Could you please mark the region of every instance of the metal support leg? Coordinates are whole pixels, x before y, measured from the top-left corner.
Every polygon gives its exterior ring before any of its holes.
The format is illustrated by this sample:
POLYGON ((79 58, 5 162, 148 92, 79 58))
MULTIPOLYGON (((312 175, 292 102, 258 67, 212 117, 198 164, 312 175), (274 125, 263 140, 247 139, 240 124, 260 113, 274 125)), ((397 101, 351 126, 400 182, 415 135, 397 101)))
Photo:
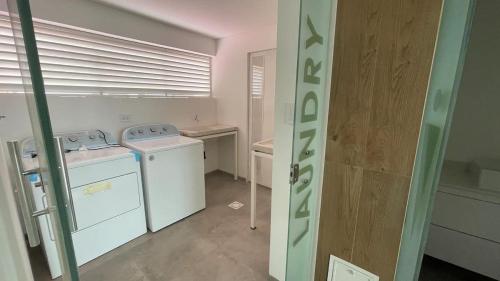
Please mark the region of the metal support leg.
POLYGON ((256 156, 255 151, 252 150, 251 153, 251 224, 250 228, 253 230, 257 229, 256 228, 255 224, 256 208, 256 184, 257 186, 256 179, 256 162, 255 160, 256 156))
POLYGON ((256 229, 255 221, 256 219, 256 199, 257 201, 256 194, 257 183, 256 176, 256 159, 257 157, 269 159, 273 159, 273 155, 272 154, 264 153, 259 151, 251 150, 251 165, 250 169, 251 179, 250 177, 251 183, 251 224, 250 228, 253 230, 256 229))
POLYGON ((234 180, 238 180, 238 132, 236 131, 234 135, 234 146, 235 144, 234 151, 234 161, 235 159, 234 168, 234 180))

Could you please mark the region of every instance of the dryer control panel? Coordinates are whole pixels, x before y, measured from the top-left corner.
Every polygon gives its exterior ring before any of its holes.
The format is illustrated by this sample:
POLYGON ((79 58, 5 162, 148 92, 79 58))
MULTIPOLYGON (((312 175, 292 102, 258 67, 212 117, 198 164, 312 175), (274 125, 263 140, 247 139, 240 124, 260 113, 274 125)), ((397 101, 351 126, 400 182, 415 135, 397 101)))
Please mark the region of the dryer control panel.
MULTIPOLYGON (((117 139, 113 137, 111 133, 102 130, 97 129, 93 130, 83 131, 71 133, 56 134, 57 137, 62 137, 63 141, 64 149, 67 151, 75 151, 84 149, 93 150, 98 149, 105 148, 118 145, 117 139)), ((22 154, 25 158, 29 156, 33 157, 37 155, 35 141, 33 138, 28 138, 23 141, 21 146, 22 148, 22 154)))
POLYGON ((178 130, 174 125, 168 124, 152 124, 148 125, 142 125, 128 128, 124 130, 122 137, 122 141, 130 141, 152 139, 173 136, 177 136, 180 134, 178 130))

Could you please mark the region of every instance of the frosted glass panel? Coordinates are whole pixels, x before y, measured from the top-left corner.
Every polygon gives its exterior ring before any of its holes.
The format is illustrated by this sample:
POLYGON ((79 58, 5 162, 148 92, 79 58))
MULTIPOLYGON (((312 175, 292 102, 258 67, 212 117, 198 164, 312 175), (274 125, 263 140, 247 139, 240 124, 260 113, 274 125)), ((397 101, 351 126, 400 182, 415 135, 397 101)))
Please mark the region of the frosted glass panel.
POLYGON ((329 84, 331 73, 332 40, 331 31, 332 15, 336 15, 336 1, 328 0, 301 0, 298 62, 295 106, 293 151, 292 158, 296 179, 291 181, 287 265, 286 280, 290 281, 294 280, 302 281, 311 279, 314 265, 315 241, 317 234, 316 227, 318 219, 318 197, 320 192, 323 164, 323 152, 325 144, 326 119, 325 112, 329 94, 329 84))
POLYGON ((469 0, 445 0, 434 61, 421 130, 413 175, 401 245, 400 255, 396 275, 396 280, 400 281, 417 280, 421 262, 428 227, 427 223, 431 215, 433 201, 432 199, 437 187, 445 150, 446 142, 457 94, 457 89, 460 82, 465 52, 468 41, 468 35, 473 7, 473 2, 469 0))

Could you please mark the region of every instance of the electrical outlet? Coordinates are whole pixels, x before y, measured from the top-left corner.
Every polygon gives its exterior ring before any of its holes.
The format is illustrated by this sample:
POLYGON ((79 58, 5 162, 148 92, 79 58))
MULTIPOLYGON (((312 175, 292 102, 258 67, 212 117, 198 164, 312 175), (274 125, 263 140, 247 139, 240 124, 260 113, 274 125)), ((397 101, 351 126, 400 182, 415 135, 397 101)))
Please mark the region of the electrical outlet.
POLYGON ((129 114, 120 114, 119 117, 119 121, 123 123, 128 123, 132 122, 132 116, 129 114))

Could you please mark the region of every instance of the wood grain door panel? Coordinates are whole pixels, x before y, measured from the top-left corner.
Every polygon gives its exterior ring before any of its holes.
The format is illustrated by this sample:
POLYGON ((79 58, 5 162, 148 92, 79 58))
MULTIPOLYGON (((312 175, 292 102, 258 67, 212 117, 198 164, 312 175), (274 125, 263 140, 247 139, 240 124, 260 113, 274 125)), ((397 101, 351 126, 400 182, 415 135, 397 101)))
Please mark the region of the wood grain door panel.
POLYGON ((335 46, 333 63, 332 90, 329 110, 325 170, 323 184, 315 280, 326 280, 329 254, 333 254, 379 275, 382 281, 393 281, 411 178, 434 51, 443 0, 338 0, 335 46))

